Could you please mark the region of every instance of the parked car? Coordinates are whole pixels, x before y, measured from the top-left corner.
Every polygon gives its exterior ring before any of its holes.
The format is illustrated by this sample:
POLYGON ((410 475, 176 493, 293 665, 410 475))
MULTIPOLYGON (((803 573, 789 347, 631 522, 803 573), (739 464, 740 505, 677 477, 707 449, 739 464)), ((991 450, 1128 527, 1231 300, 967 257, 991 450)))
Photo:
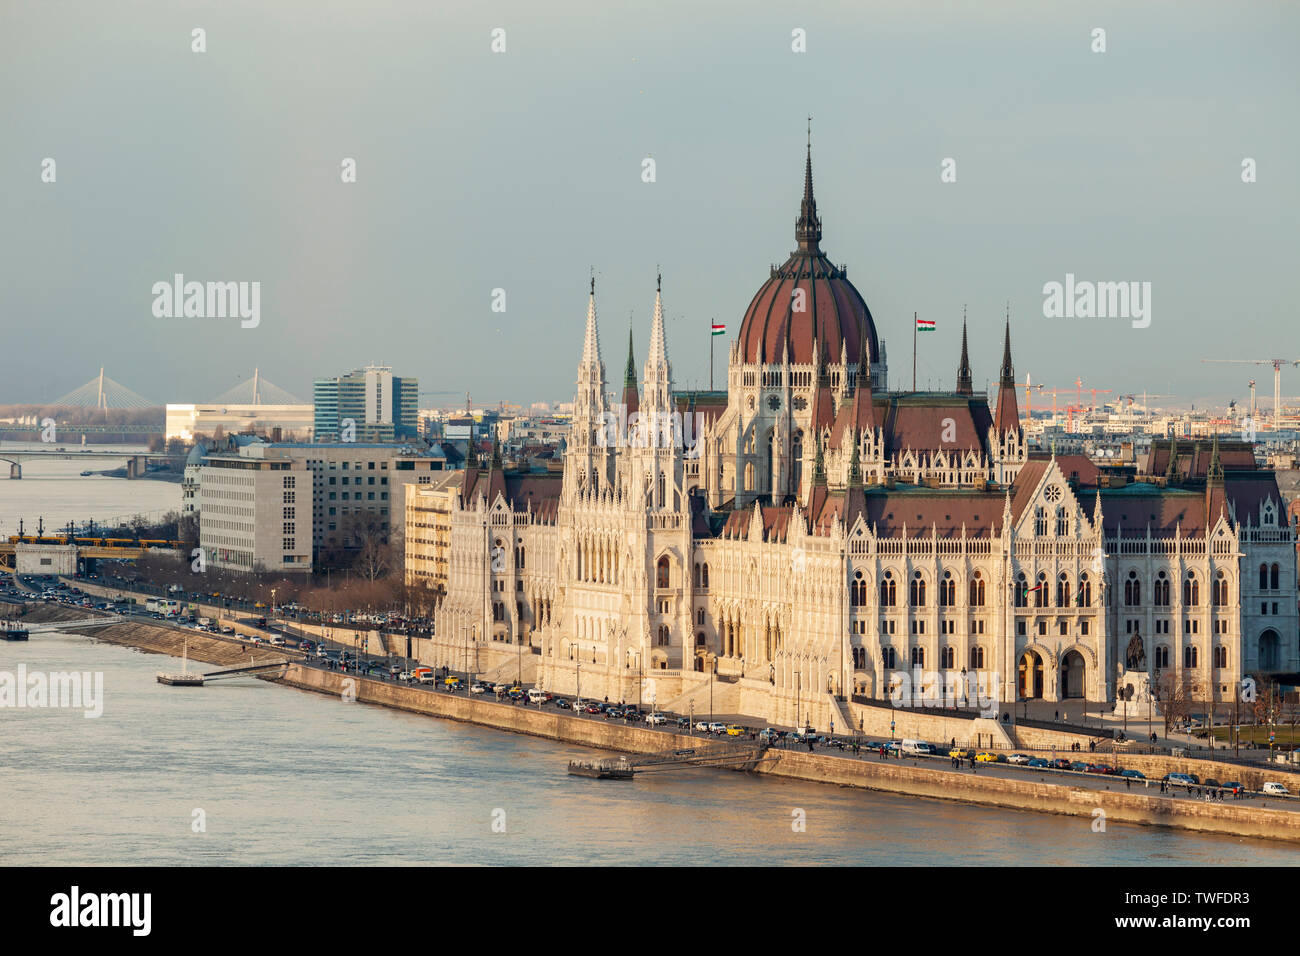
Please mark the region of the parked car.
POLYGON ((1269 795, 1289 795, 1289 791, 1282 783, 1275 781, 1268 781, 1263 784, 1262 793, 1269 795))
POLYGON ((998 762, 998 755, 992 752, 986 751, 981 751, 977 753, 975 758, 977 762, 984 762, 993 763, 998 762))
POLYGON ((653 712, 646 716, 645 721, 649 726, 661 726, 667 724, 667 717, 663 713, 657 712, 653 712))
POLYGON ((718 721, 714 721, 707 724, 707 729, 710 734, 721 734, 726 733, 727 725, 718 721))
POLYGON ((1048 760, 1041 758, 1031 758, 1025 766, 1032 769, 1046 769, 1050 766, 1048 760))
POLYGON ((690 727, 690 719, 687 717, 677 717, 674 722, 678 728, 687 729, 690 727))
POLYGON ((1182 773, 1168 773, 1162 778, 1164 782, 1177 785, 1188 786, 1197 785, 1197 780, 1194 775, 1182 773))
POLYGON ((1027 765, 1031 759, 1028 755, 1021 753, 1011 754, 1007 759, 1008 763, 1016 765, 1027 765))
POLYGON ((740 736, 748 733, 747 729, 739 725, 733 725, 726 726, 726 734, 729 736, 740 736))
POLYGON ((482 683, 477 681, 470 685, 469 692, 472 694, 482 694, 487 692, 487 687, 482 683))
POLYGON ((1119 776, 1133 779, 1146 780, 1145 776, 1142 772, 1135 769, 1126 769, 1119 772, 1119 776))
POLYGON ((1068 770, 1072 768, 1071 762, 1066 758, 1056 758, 1048 761, 1048 768, 1060 770, 1068 770))
POLYGON ((1244 787, 1242 783, 1237 781, 1230 781, 1223 784, 1224 789, 1228 790, 1233 795, 1239 794, 1244 792, 1244 787))
POLYGON ((564 710, 571 710, 573 705, 565 698, 558 698, 555 702, 557 708, 564 710))
POLYGON ((1086 772, 1090 766, 1087 762, 1081 761, 1075 761, 1070 763, 1068 769, 1079 772, 1086 772))

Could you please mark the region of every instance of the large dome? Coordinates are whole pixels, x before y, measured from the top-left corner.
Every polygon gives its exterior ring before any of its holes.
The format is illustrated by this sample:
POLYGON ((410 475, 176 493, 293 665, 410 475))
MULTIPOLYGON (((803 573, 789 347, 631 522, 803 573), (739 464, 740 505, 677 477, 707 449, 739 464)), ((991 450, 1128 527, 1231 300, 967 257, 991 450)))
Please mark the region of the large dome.
POLYGON ((812 187, 811 155, 809 150, 806 167, 804 195, 796 228, 798 247, 782 266, 772 268, 771 275, 750 302, 739 331, 739 361, 746 364, 780 364, 788 338, 791 364, 815 364, 814 341, 828 363, 839 363, 843 348, 849 362, 856 365, 864 334, 869 363, 880 362, 875 324, 864 300, 846 276, 845 270, 834 266, 820 248, 821 228, 812 187))

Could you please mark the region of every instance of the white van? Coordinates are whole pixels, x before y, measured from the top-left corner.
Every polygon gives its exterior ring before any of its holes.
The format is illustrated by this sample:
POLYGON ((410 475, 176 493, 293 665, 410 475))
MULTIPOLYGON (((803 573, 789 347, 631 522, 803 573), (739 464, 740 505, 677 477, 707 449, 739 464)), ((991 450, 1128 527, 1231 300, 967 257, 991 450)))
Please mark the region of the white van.
POLYGON ((1262 793, 1270 795, 1289 795, 1289 791, 1282 783, 1274 781, 1268 781, 1263 784, 1262 793))
POLYGON ((900 744, 900 749, 902 753, 914 756, 932 756, 935 752, 934 748, 928 742, 912 739, 903 739, 900 744))
POLYGON ((543 690, 537 687, 533 687, 529 689, 527 694, 529 702, 533 704, 540 704, 545 702, 547 698, 547 693, 543 690))

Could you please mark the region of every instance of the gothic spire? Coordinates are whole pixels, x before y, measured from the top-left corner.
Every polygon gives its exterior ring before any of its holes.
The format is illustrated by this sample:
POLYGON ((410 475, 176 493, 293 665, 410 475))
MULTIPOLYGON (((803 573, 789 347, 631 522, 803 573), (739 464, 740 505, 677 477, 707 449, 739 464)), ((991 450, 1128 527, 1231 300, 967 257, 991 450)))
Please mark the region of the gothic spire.
POLYGON ((816 254, 820 253, 819 244, 822 234, 821 221, 818 215, 813 190, 811 154, 811 117, 809 117, 804 192, 799 215, 796 224, 796 238, 799 251, 816 254))
POLYGON ((639 409, 638 384, 634 361, 633 336, 630 316, 629 325, 629 331, 628 352, 624 383, 623 402, 628 414, 636 413, 639 409))
POLYGON ((999 383, 999 389, 994 424, 994 433, 1020 432, 1017 401, 1015 390, 1015 378, 1011 360, 1009 325, 1009 306, 1004 343, 1004 351, 999 383))
POLYGON ((583 366, 589 366, 593 363, 599 364, 601 360, 599 347, 594 290, 594 275, 591 280, 582 362, 583 366))
POLYGON ((957 393, 964 395, 973 395, 973 386, 968 354, 966 316, 963 308, 963 319, 961 353, 957 379, 957 393))
POLYGON ((1004 350, 1000 375, 1000 385, 1014 388, 1015 384, 1014 373, 1011 357, 1009 326, 1009 313, 1005 329, 1004 350))

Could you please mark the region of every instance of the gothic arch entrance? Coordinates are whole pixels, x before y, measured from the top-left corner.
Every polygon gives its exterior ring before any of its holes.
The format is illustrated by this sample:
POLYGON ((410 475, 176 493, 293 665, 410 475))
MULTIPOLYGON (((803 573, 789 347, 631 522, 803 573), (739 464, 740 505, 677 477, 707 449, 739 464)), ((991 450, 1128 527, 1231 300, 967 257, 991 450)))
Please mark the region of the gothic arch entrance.
POLYGON ((1018 667, 1018 691, 1020 698, 1039 699, 1043 697, 1044 666, 1041 656, 1033 650, 1027 650, 1020 659, 1018 667))
POLYGON ((1061 663, 1061 695, 1062 699, 1077 698, 1084 698, 1086 691, 1086 666, 1083 656, 1076 650, 1070 650, 1064 656, 1061 663))
POLYGON ((1277 632, 1270 628, 1261 634, 1259 639, 1257 660, 1260 670, 1276 670, 1279 666, 1279 638, 1277 632))

